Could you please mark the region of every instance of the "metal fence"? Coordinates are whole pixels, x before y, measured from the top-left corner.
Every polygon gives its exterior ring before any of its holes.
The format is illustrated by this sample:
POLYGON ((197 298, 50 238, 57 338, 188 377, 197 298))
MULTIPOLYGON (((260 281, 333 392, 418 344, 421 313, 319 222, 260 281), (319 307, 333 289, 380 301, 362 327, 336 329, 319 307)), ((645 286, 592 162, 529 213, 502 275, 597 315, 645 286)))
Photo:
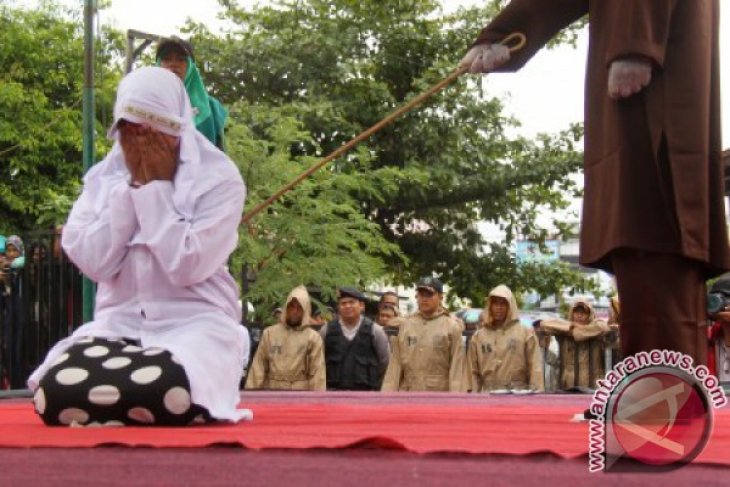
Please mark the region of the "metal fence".
POLYGON ((70 334, 75 326, 82 322, 82 275, 61 251, 56 233, 52 230, 24 235, 25 253, 25 266, 18 269, 4 268, 3 272, 5 277, 0 285, 0 387, 4 389, 22 389, 29 374, 42 360, 48 350, 54 343, 70 334))

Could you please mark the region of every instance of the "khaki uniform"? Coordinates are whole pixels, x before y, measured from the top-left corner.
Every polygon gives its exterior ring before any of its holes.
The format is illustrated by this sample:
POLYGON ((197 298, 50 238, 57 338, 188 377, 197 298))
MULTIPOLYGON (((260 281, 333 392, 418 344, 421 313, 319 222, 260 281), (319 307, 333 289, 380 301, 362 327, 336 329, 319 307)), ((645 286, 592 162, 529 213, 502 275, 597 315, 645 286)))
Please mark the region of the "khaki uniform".
POLYGON ((595 381, 605 376, 605 351, 616 340, 611 329, 603 320, 595 319, 594 311, 591 305, 584 301, 577 301, 570 309, 569 314, 572 318, 573 311, 578 304, 583 304, 590 309, 589 324, 582 324, 558 319, 541 321, 541 330, 548 334, 555 336, 559 344, 560 370, 560 388, 565 390, 577 387, 582 388, 595 388, 595 381))
POLYGON ((286 325, 286 306, 282 313, 280 322, 265 329, 247 378, 246 389, 301 390, 326 390, 325 364, 323 343, 320 335, 306 324, 310 323, 310 300, 305 288, 301 286, 293 290, 287 300, 287 305, 292 299, 296 299, 304 309, 303 325, 296 327, 286 325))
POLYGON ((528 389, 544 392, 544 378, 541 353, 534 331, 524 327, 519 323, 516 301, 510 289, 503 285, 499 285, 490 293, 485 310, 482 314, 482 324, 469 341, 468 362, 471 373, 471 392, 483 392, 501 389, 528 389), (489 311, 490 302, 493 295, 505 298, 510 305, 505 322, 501 326, 495 325, 489 311))
POLYGON ((397 320, 399 331, 398 335, 392 343, 392 353, 381 391, 441 391, 464 392, 468 389, 465 377, 465 356, 460 326, 446 310, 440 310, 434 316, 427 318, 418 312, 410 316, 397 320))

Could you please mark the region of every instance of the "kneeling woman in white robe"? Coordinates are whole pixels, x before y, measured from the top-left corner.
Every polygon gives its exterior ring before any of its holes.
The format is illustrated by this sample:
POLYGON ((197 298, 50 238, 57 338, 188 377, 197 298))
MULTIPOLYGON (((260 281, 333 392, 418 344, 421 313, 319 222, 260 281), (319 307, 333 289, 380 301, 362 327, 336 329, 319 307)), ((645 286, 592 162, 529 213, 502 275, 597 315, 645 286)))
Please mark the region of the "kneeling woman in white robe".
POLYGON ((75 203, 63 232, 62 245, 70 259, 98 285, 94 319, 54 346, 29 379, 37 412, 47 425, 82 424, 124 424, 183 425, 204 420, 236 421, 251 417, 250 411, 238 409, 240 380, 249 352, 249 336, 241 324, 237 285, 227 270, 227 261, 238 242, 237 230, 245 199, 245 184, 233 162, 195 130, 190 103, 181 80, 163 68, 145 67, 128 74, 119 85, 114 112, 115 121, 108 135, 116 140, 108 156, 85 175, 83 193, 75 203))

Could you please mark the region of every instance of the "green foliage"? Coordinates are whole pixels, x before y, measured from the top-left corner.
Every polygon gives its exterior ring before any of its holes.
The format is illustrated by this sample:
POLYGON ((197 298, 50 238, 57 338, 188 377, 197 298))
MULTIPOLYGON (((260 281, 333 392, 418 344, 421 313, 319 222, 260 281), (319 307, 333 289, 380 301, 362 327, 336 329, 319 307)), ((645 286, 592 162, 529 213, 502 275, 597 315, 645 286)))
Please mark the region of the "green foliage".
MULTIPOLYGON (((271 307, 277 306, 293 287, 303 283, 313 289, 320 289, 316 297, 323 300, 331 299, 336 286, 346 284, 364 286, 386 273, 384 258, 402 258, 397 247, 383 238, 379 226, 362 215, 358 198, 378 198, 384 188, 396 183, 390 181, 393 170, 366 171, 363 175, 323 171, 314 175, 284 197, 282 201, 251 222, 241 234, 240 245, 234 257, 235 269, 247 263, 255 279, 246 298, 258 304, 259 319, 266 317, 271 307)), ((309 156, 292 156, 293 147, 315 144, 310 134, 302 130, 302 123, 294 118, 300 110, 295 106, 270 109, 241 102, 232 106, 231 117, 236 121, 228 131, 228 152, 237 162, 250 190, 247 207, 253 207, 314 163, 316 159, 309 156)), ((367 160, 364 153, 359 160, 367 160)))
MULTIPOLYGON (((83 69, 83 34, 77 12, 63 10, 52 2, 43 2, 38 10, 12 9, 0 3, 0 76, 0 110, 4 115, 0 120, 0 231, 18 232, 30 229, 40 223, 61 223, 77 192, 82 171, 82 143, 81 120, 83 69)), ((112 97, 109 93, 118 76, 109 75, 110 50, 100 49, 97 60, 100 86, 97 97, 101 113, 108 113, 112 97)), ((104 151, 108 145, 103 138, 103 127, 98 125, 97 151, 104 151)))
MULTIPOLYGON (((517 265, 510 250, 515 238, 544 239, 547 232, 534 224, 539 210, 564 208, 577 191, 568 175, 580 168, 580 125, 530 140, 505 134, 519 122, 504 115, 502 101, 489 96, 489 80, 462 79, 314 175, 243 227, 233 269, 246 263, 254 278, 247 295, 264 312, 280 303, 292 287, 303 283, 319 289, 318 298, 328 300, 337 285, 367 285, 376 281, 410 284, 423 274, 437 273, 450 285, 454 295, 480 301, 486 291, 502 281, 517 291, 533 289, 543 294, 566 288, 586 289, 586 282, 565 265, 530 267, 517 265), (487 243, 475 225, 481 220, 499 225, 507 235, 503 242, 487 243)), ((234 28, 228 33, 212 33, 199 23, 187 25, 205 79, 213 93, 232 110, 226 136, 227 150, 239 166, 249 188, 248 210, 314 163, 444 77, 453 69, 473 38, 504 2, 494 0, 480 9, 465 9, 444 17, 436 0, 387 1, 377 0, 278 0, 252 10, 239 9, 236 2, 219 1, 234 28)), ((81 112, 83 45, 79 10, 65 11, 48 1, 35 11, 12 9, 0 4, 0 109, 11 116, 0 118, 0 231, 62 222, 81 185, 81 112)), ((103 135, 111 120, 114 91, 120 75, 123 34, 106 30, 97 42, 97 152, 101 157, 110 145, 103 135)), ((554 42, 571 42, 575 31, 570 29, 554 42)))
MULTIPOLYGON (((301 257, 308 273, 304 282, 368 282, 368 274, 355 273, 347 280, 327 280, 330 270, 325 258, 334 237, 342 244, 351 236, 327 219, 309 219, 312 213, 328 214, 344 199, 362 217, 367 218, 399 252, 380 252, 392 281, 405 284, 414 282, 420 275, 437 273, 462 297, 483 296, 483 291, 503 281, 521 290, 533 286, 541 291, 566 286, 587 287, 577 271, 559 265, 524 270, 516 265, 509 249, 515 238, 543 239, 547 232, 534 224, 539 210, 562 209, 577 190, 567 176, 580 168, 581 155, 577 147, 583 129, 576 125, 553 135, 542 135, 534 140, 507 136, 505 131, 519 122, 504 116, 502 102, 485 94, 483 82, 461 80, 359 146, 358 150, 336 161, 266 213, 256 217, 257 236, 268 235, 267 254, 247 249, 252 263, 264 261, 282 274, 299 276, 294 260, 290 269, 278 257, 275 249, 286 248, 285 256, 294 256, 281 225, 297 226, 289 217, 280 222, 281 213, 300 206, 300 218, 316 227, 303 232, 322 236, 321 247, 302 247, 301 257), (475 224, 479 220, 495 223, 506 232, 505 242, 487 245, 475 224)), ((288 112, 301 124, 296 127, 307 135, 282 140, 288 159, 283 168, 269 161, 272 177, 247 179, 252 194, 265 198, 279 188, 268 184, 276 175, 280 185, 306 167, 291 163, 326 155, 447 75, 489 17, 493 16, 502 2, 492 2, 484 9, 464 9, 448 17, 440 15, 438 2, 426 0, 402 2, 358 1, 279 0, 252 10, 239 9, 234 2, 220 1, 235 27, 223 37, 210 33, 203 25, 189 24, 199 58, 206 60, 205 79, 223 102, 243 101, 245 109, 268 114, 288 112)), ((239 119, 261 141, 272 139, 259 124, 239 119)), ((276 144, 265 147, 265 155, 282 148, 276 144)), ((276 291, 281 298, 283 289, 299 282, 288 282, 276 291)), ((262 285, 257 282, 251 292, 260 294, 262 285)), ((572 30, 560 39, 570 41, 572 30)), ((260 199, 254 196, 248 207, 260 199)))

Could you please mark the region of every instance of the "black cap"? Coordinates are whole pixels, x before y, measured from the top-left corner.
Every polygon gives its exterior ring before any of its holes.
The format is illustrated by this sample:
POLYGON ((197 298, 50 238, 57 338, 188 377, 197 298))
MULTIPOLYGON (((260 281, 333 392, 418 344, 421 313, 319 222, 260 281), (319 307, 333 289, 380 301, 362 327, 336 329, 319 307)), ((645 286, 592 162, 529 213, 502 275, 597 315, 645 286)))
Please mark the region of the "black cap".
POLYGON ((171 36, 173 37, 161 39, 158 44, 156 52, 156 60, 160 59, 168 52, 173 49, 181 51, 192 58, 194 58, 193 51, 191 44, 184 40, 175 36, 171 36))
POLYGON ((443 284, 438 278, 432 277, 422 277, 418 282, 415 289, 427 289, 433 292, 443 293, 443 284))
POLYGON ((362 302, 366 302, 366 298, 364 294, 357 289, 352 287, 340 287, 337 291, 337 297, 338 301, 343 298, 348 297, 356 299, 362 302))

